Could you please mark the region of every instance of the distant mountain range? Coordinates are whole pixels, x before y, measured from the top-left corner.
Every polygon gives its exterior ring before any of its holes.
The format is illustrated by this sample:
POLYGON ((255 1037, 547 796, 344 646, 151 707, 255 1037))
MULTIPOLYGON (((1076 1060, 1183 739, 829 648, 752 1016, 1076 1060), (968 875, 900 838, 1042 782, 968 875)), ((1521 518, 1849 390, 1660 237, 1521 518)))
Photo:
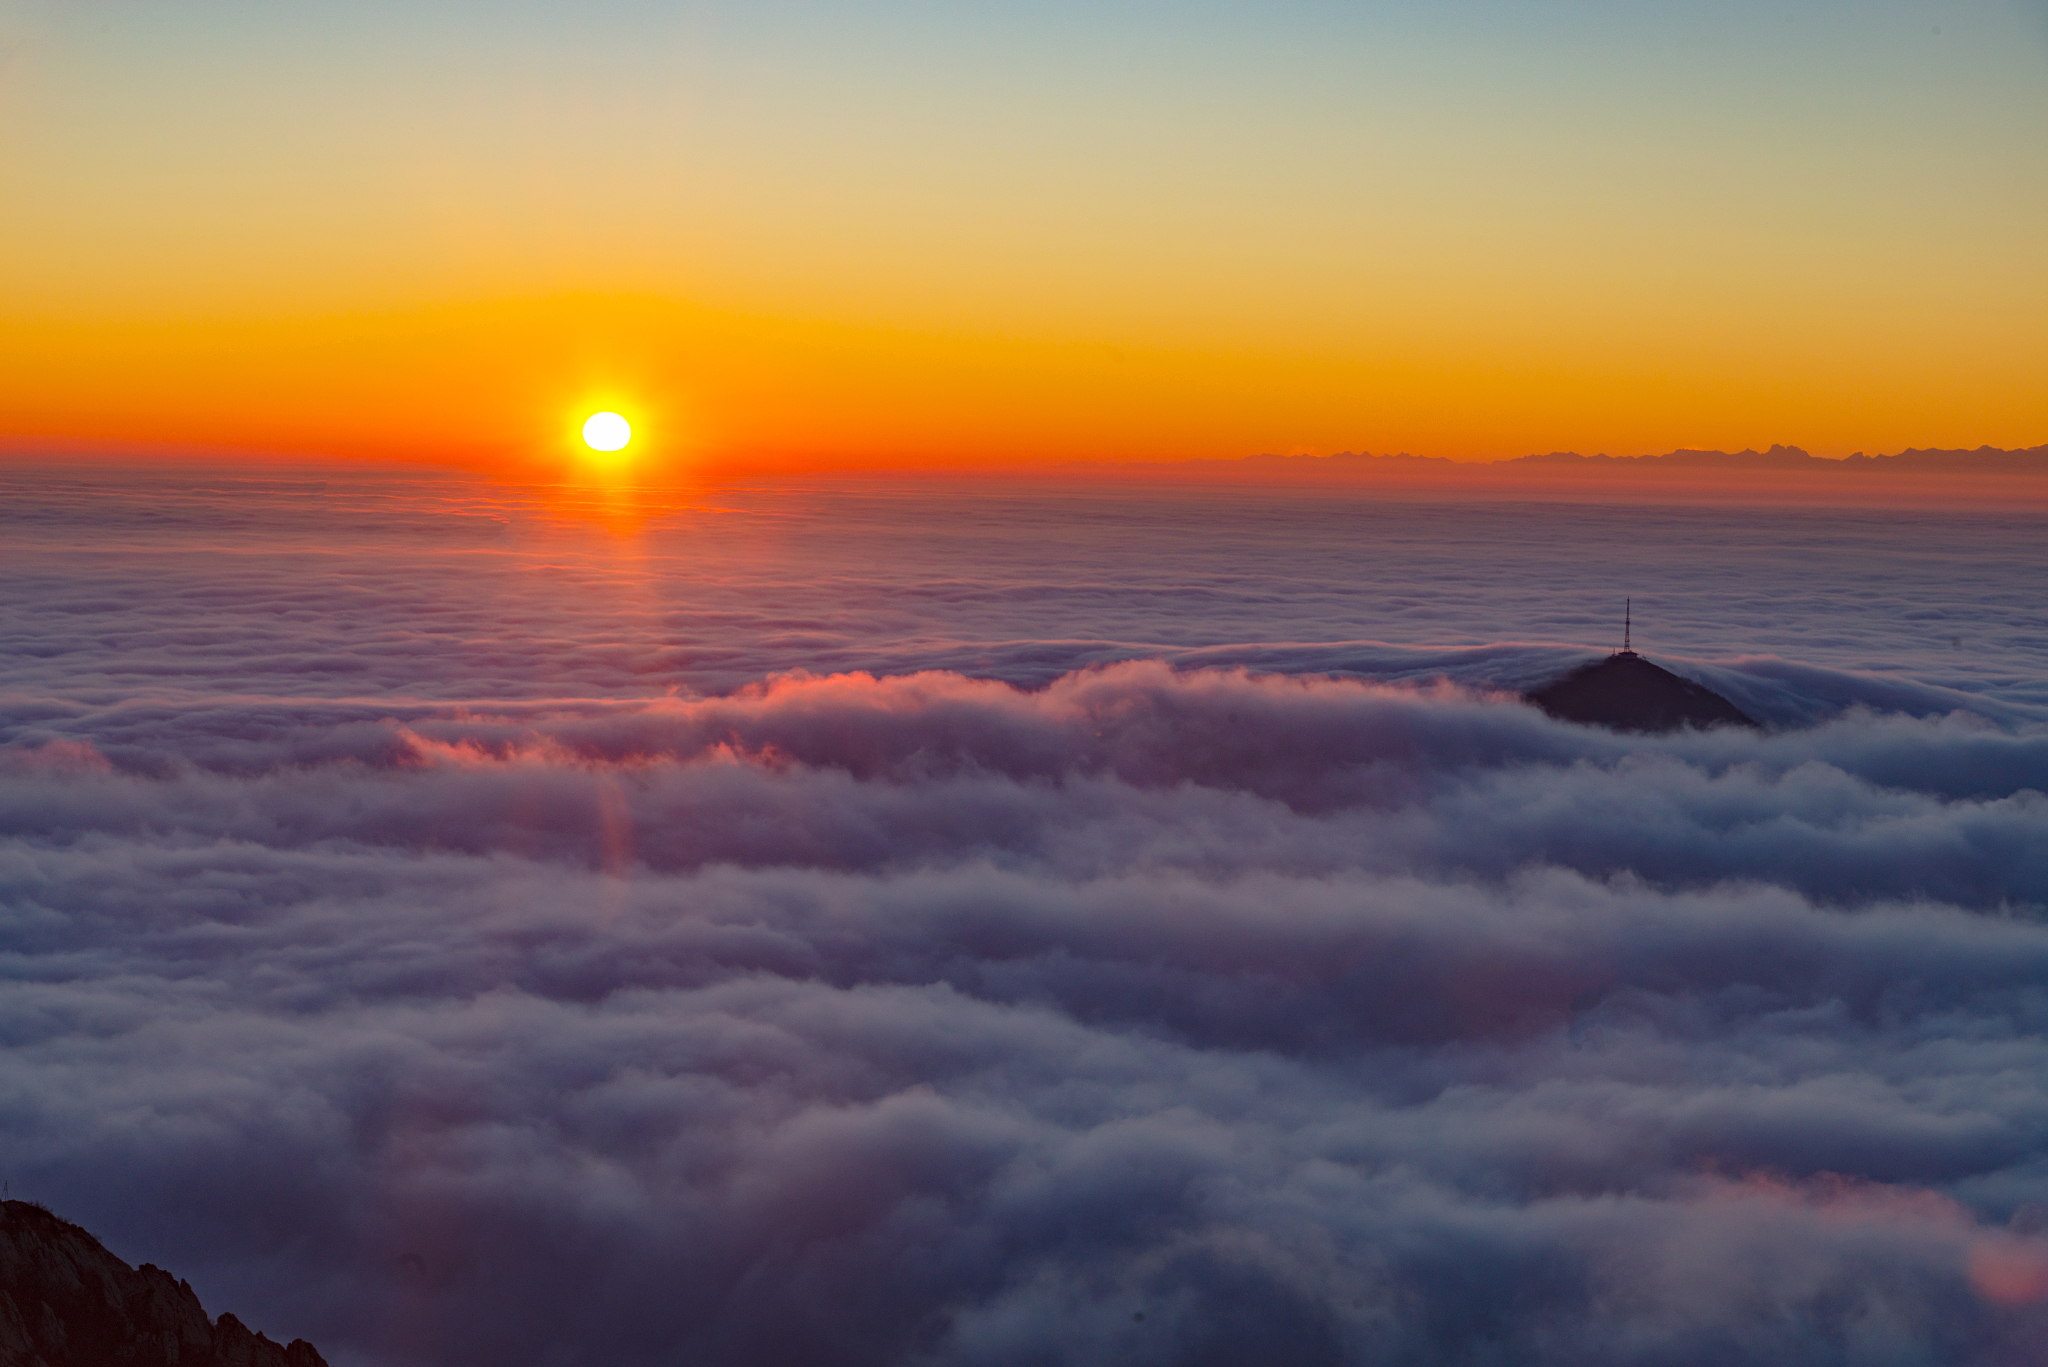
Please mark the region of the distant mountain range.
POLYGON ((2048 473, 2048 444, 2019 450, 1981 446, 1975 449, 1911 449, 1892 455, 1869 456, 1859 453, 1840 459, 1818 458, 1797 447, 1774 445, 1765 451, 1678 450, 1666 454, 1625 457, 1558 452, 1526 456, 1496 464, 1691 469, 1899 471, 1903 472, 2048 473))
POLYGON ((1773 445, 1767 450, 1727 451, 1684 449, 1658 455, 1618 456, 1552 452, 1488 462, 1460 462, 1441 457, 1345 452, 1326 457, 1266 455, 1245 458, 1249 461, 1283 463, 1297 467, 1360 466, 1366 464, 1450 469, 1506 471, 1545 469, 1595 471, 1666 470, 1710 470, 2022 474, 2048 475, 2048 444, 2019 450, 1982 446, 1972 449, 1909 449, 1896 454, 1872 456, 1858 453, 1845 458, 1819 458, 1798 447, 1773 445))

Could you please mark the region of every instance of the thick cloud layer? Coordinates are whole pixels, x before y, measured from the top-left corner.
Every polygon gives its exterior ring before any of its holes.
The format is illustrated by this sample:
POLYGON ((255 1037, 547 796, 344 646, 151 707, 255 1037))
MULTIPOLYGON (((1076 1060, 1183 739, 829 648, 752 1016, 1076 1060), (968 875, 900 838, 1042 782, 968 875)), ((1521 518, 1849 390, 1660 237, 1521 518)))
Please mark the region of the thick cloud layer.
MULTIPOLYGON (((1047 611, 1018 586, 1023 549, 958 563, 948 606, 901 609, 937 552, 914 549, 932 509, 844 518, 841 570, 906 551, 887 592, 828 583, 847 607, 778 639, 750 619, 703 677, 662 675, 662 613, 713 614, 726 577, 775 600, 760 530, 711 534, 689 569, 600 572, 617 539, 514 510, 485 552, 466 503, 436 525, 412 490, 332 513, 301 489, 180 495, 249 520, 224 534, 178 501, 42 483, 28 577, 6 590, 14 662, 0 709, 0 1124, 8 1178, 272 1332, 312 1337, 336 1363, 1619 1363, 2032 1361, 2048 1323, 2048 735, 2039 707, 2040 608, 2012 603, 1981 674, 1878 633, 1807 660, 1671 660, 1777 703, 1770 731, 1634 739, 1551 722, 1497 689, 1584 652, 1571 644, 1390 647, 1243 630, 1238 604, 1263 596, 1278 619, 1318 592, 1260 564, 1230 598, 1165 611, 1149 657, 1076 669, 1144 599, 1141 579, 1221 514, 1114 500, 1069 507, 1059 573, 1102 585, 1069 634, 1006 638, 1002 669, 951 658, 1047 611), (892 651, 901 672, 789 674, 821 653, 892 651)), ((1902 620, 1969 583, 2015 582, 2041 553, 1986 533, 1925 561, 1926 601, 1889 588, 1902 620)), ((1482 559, 1410 590, 1449 621, 1483 615, 1482 559)), ((1594 512, 1553 508, 1491 553, 1505 576, 1594 512)), ((1838 526, 1814 519, 1812 580, 1850 582, 1838 526)), ((1010 512, 996 493, 956 499, 955 526, 1001 529, 1010 512)), ((1309 517, 1297 558, 1330 570, 1345 552, 1309 517)))

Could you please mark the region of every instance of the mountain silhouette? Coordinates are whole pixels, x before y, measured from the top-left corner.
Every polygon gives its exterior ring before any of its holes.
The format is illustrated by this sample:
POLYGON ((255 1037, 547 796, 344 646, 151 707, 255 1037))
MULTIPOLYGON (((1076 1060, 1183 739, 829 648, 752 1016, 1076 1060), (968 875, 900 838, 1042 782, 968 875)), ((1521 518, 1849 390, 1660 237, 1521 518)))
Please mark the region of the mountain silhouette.
POLYGON ((210 1321, 189 1284, 150 1264, 134 1270, 105 1249, 90 1233, 32 1202, 0 1202, 0 1367, 327 1367, 321 1355, 303 1339, 284 1347, 225 1313, 210 1321))
POLYGON ((1706 728, 1721 724, 1755 728, 1759 725, 1717 692, 1649 663, 1633 650, 1624 650, 1574 670, 1524 697, 1553 718, 1631 732, 1669 732, 1687 727, 1706 728))

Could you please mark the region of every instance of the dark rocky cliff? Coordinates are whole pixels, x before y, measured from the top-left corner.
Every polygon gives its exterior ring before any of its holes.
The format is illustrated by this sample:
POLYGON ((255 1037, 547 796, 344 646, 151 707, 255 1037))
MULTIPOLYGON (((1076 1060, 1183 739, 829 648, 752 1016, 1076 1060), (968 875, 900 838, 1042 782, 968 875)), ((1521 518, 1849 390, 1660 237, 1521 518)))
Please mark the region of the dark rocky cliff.
POLYGON ((7 1201, 0 1205, 0 1367, 327 1367, 317 1350, 301 1339, 284 1346, 248 1329, 230 1313, 210 1321, 189 1284, 150 1264, 132 1270, 84 1230, 29 1202, 7 1201))
POLYGON ((1626 650, 1581 667, 1525 697, 1551 716, 1561 720, 1600 725, 1623 731, 1659 732, 1724 725, 1754 727, 1758 724, 1717 693, 1696 682, 1677 676, 1626 650))

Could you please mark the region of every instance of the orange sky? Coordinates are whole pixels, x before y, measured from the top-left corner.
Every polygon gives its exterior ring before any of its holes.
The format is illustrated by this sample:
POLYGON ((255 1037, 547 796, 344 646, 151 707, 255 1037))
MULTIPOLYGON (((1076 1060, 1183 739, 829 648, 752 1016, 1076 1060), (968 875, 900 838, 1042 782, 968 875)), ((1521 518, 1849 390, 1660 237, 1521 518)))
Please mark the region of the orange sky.
POLYGON ((1714 18, 1583 3, 1540 22, 1507 4, 1449 5, 1464 22, 1310 4, 1169 18, 1145 6, 1004 8, 939 21, 909 5, 595 6, 583 18, 371 3, 342 18, 274 15, 207 0, 176 16, 137 2, 92 9, 16 0, 4 15, 0 140, 12 187, 0 232, 0 436, 10 450, 187 448, 546 464, 572 459, 583 414, 616 407, 636 423, 632 456, 647 469, 950 467, 1372 449, 1485 460, 1556 448, 1622 453, 1793 442, 1819 453, 2048 442, 2048 150, 2048 36, 2009 5, 1883 6, 1728 7, 1714 18))

